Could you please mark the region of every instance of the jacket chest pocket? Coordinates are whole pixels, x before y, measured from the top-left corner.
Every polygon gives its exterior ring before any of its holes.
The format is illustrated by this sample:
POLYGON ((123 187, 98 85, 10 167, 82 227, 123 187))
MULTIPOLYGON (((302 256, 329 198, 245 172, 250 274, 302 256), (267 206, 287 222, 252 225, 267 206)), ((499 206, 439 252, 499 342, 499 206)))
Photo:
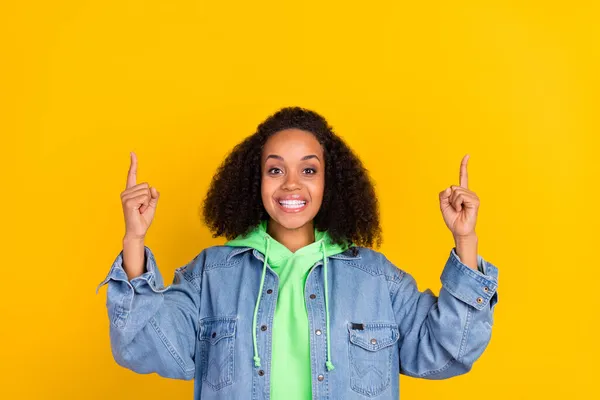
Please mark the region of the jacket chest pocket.
POLYGON ((213 390, 217 391, 226 386, 231 385, 234 381, 234 374, 235 360, 234 351, 236 327, 236 317, 210 317, 199 320, 199 353, 201 358, 202 370, 202 380, 210 386, 213 390))
POLYGON ((352 390, 367 397, 373 397, 379 395, 389 386, 391 381, 392 357, 394 353, 394 344, 398 341, 399 331, 396 323, 373 322, 375 323, 348 323, 349 341, 350 380, 352 390))

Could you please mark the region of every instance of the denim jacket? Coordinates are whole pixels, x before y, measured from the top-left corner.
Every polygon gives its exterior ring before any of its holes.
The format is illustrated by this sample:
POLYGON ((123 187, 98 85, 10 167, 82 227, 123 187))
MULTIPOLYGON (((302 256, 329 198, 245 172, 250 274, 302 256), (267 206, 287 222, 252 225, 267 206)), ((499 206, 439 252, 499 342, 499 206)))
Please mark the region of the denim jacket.
MULTIPOLYGON (((326 367, 326 330, 322 261, 315 263, 308 273, 304 293, 309 322, 313 399, 349 400, 370 398, 393 400, 399 399, 399 374, 428 379, 443 379, 468 372, 490 342, 494 308, 497 301, 498 269, 478 255, 478 271, 462 263, 453 247, 441 274, 442 287, 437 297, 429 290, 419 291, 413 277, 390 262, 382 253, 361 246, 327 258, 328 266, 331 354, 335 368, 329 372, 326 367)), ((190 380, 195 378, 194 395, 195 400, 246 399, 261 400, 270 398, 271 331, 278 293, 278 276, 268 265, 257 316, 257 346, 262 360, 259 368, 253 361, 253 315, 264 261, 263 254, 252 248, 221 246, 213 246, 204 250, 175 272, 172 284, 165 287, 152 251, 145 246, 145 273, 129 281, 122 265, 122 252, 118 255, 106 277, 97 288, 108 283, 106 307, 108 312, 110 340, 113 357, 119 365, 142 374, 154 372, 164 377, 190 380)))

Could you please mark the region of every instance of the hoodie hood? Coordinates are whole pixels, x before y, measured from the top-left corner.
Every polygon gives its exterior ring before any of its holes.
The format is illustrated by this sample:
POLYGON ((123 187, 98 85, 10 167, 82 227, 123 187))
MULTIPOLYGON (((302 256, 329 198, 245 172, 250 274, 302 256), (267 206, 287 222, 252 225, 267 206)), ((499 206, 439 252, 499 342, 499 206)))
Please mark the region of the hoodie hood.
POLYGON ((253 335, 254 357, 255 366, 260 368, 260 358, 258 354, 256 336, 256 327, 257 315, 264 284, 267 262, 271 268, 276 269, 293 257, 302 259, 300 265, 308 270, 319 260, 323 260, 324 286, 326 315, 327 359, 326 365, 328 370, 334 369, 330 355, 330 336, 328 296, 327 257, 345 251, 349 246, 345 244, 334 244, 327 232, 314 230, 315 241, 294 252, 290 250, 267 233, 267 221, 263 220, 250 232, 245 236, 241 235, 234 239, 225 243, 225 245, 235 247, 251 247, 264 255, 263 269, 253 317, 253 335))

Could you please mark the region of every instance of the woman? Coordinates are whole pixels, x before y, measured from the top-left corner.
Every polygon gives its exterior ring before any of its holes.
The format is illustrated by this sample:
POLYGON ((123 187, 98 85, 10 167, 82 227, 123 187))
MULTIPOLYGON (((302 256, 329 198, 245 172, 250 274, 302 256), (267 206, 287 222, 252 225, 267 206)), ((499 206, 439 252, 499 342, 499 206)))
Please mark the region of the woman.
POLYGON ((439 194, 441 212, 456 242, 441 275, 442 287, 438 298, 429 290, 420 293, 413 278, 370 247, 381 245, 378 204, 371 181, 359 159, 333 131, 324 118, 311 110, 294 107, 279 110, 259 125, 257 131, 234 148, 214 176, 203 206, 204 219, 214 236, 230 239, 222 246, 209 247, 176 271, 172 285, 165 287, 151 250, 143 243, 153 218, 159 197, 158 191, 146 183, 136 184, 137 160, 133 152, 125 190, 121 194, 126 226, 123 248, 102 285, 108 283, 107 303, 112 351, 117 363, 139 373, 155 372, 167 378, 195 379, 195 399, 398 399, 398 373, 430 379, 442 379, 468 372, 490 341, 494 307, 497 301, 497 268, 477 254, 476 218, 480 199, 467 186, 467 155, 460 165, 460 186, 451 186, 439 194))

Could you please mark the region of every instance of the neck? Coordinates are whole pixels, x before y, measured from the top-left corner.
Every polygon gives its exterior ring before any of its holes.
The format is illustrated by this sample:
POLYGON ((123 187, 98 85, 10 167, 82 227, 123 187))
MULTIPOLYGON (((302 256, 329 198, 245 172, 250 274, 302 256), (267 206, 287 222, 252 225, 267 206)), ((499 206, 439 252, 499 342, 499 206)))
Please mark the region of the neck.
POLYGON ((276 240, 282 244, 292 252, 294 252, 301 248, 306 246, 315 241, 314 230, 314 223, 311 221, 300 227, 295 229, 288 229, 271 219, 267 223, 267 233, 276 240))

